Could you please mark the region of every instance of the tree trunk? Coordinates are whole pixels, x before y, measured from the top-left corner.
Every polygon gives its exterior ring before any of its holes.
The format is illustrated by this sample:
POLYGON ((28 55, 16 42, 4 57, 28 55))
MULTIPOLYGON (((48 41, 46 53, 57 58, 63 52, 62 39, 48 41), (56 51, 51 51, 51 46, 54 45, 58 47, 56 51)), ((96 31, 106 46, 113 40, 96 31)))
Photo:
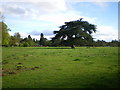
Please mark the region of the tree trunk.
POLYGON ((75 45, 71 45, 71 48, 74 49, 75 49, 75 45))

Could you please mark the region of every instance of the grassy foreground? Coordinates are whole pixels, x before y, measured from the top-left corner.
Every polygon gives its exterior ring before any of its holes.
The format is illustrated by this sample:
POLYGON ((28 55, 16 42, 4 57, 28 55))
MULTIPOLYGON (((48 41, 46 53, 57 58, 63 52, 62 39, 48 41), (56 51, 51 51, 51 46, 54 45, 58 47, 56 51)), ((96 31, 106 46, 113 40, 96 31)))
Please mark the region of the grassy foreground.
POLYGON ((97 47, 93 48, 79 47, 75 49, 70 49, 69 47, 65 48, 51 47, 10 47, 6 48, 3 48, 3 62, 2 60, 3 66, 3 73, 2 77, 3 81, 3 88, 101 88, 117 88, 118 86, 118 48, 116 47, 97 47))

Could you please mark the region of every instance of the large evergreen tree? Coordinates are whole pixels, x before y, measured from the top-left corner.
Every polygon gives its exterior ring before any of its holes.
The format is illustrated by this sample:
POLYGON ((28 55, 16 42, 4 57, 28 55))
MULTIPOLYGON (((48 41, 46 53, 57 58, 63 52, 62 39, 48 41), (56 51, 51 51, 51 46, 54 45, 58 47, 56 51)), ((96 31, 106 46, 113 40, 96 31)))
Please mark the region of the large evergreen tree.
POLYGON ((80 20, 73 21, 67 22, 64 23, 66 24, 59 27, 61 29, 58 31, 54 31, 55 37, 52 38, 52 40, 53 42, 58 41, 60 41, 60 44, 69 45, 69 46, 78 45, 91 45, 93 41, 93 39, 91 35, 93 32, 96 32, 96 26, 87 22, 88 21, 82 21, 82 17, 80 20))

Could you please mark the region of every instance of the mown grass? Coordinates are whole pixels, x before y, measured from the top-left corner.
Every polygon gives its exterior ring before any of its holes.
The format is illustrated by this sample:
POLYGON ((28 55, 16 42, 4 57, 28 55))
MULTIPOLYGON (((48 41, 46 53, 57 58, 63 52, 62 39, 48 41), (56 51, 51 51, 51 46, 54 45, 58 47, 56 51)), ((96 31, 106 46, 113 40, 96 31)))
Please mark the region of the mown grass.
POLYGON ((71 49, 68 47, 6 47, 8 48, 3 48, 3 62, 2 60, 3 66, 3 88, 117 88, 119 80, 118 79, 119 74, 118 71, 118 48, 116 47, 93 47, 89 48, 83 47, 78 47, 75 49, 71 49))

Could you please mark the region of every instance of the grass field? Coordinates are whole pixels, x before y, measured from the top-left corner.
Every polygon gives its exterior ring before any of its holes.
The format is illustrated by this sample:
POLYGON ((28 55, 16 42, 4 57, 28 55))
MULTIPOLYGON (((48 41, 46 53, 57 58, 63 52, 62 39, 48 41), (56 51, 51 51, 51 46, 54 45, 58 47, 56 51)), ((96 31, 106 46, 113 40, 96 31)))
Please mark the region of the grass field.
POLYGON ((3 56, 2 54, 3 62, 2 60, 3 66, 2 65, 3 73, 2 77, 3 81, 3 88, 117 88, 118 86, 118 48, 116 47, 93 47, 89 48, 83 47, 78 47, 75 49, 71 49, 68 47, 17 47, 6 47, 8 48, 3 48, 3 56))

